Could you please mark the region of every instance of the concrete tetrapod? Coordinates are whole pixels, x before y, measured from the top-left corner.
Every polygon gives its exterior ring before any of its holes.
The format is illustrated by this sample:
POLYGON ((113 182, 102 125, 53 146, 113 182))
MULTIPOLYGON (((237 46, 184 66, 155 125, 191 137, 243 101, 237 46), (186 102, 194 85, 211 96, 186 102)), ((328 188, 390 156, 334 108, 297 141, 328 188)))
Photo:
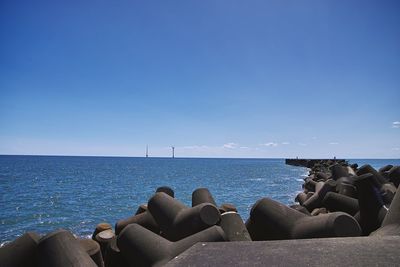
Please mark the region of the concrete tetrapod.
POLYGON ((221 215, 221 218, 220 225, 224 232, 228 241, 251 241, 251 238, 243 221, 239 214, 237 212, 229 211, 231 212, 226 212, 221 215))
POLYGON ((389 170, 387 175, 390 181, 397 187, 399 187, 400 181, 400 166, 395 166, 389 170))
MULTIPOLYGON (((138 208, 134 215, 125 219, 122 219, 118 221, 115 225, 115 231, 117 235, 129 224, 135 223, 139 224, 148 229, 158 234, 160 231, 160 229, 158 225, 151 214, 148 210, 147 204, 141 204, 138 208)), ((156 189, 156 193, 161 193, 161 192, 166 194, 173 198, 174 198, 174 193, 173 189, 167 186, 161 186, 156 189)))
POLYGON ((328 174, 327 174, 323 172, 317 172, 316 174, 316 178, 319 180, 324 181, 328 180, 329 178, 328 174))
POLYGON ((385 204, 390 204, 392 201, 397 190, 397 188, 391 183, 384 183, 380 188, 380 193, 381 191, 382 198, 385 204))
POLYGON ((106 250, 106 252, 104 256, 104 263, 106 267, 123 267, 128 266, 125 259, 119 249, 117 245, 117 238, 113 238, 115 239, 112 239, 106 250))
POLYGON ((194 207, 190 208, 177 200, 164 193, 157 193, 148 201, 148 208, 160 228, 164 236, 171 241, 176 241, 205 229, 217 223, 220 219, 220 212, 214 205, 207 203, 200 204, 194 207))
POLYGON ((218 226, 214 226, 175 242, 171 242, 156 234, 137 224, 131 224, 124 228, 118 237, 117 242, 119 248, 129 266, 160 266, 166 263, 198 242, 206 242, 225 241, 225 236, 223 230, 218 226))
POLYGON ((349 177, 354 176, 356 176, 356 173, 352 167, 348 166, 346 167, 347 169, 347 171, 349 175, 349 177))
POLYGON ((100 246, 101 251, 102 255, 105 255, 106 250, 112 240, 116 238, 116 236, 112 230, 111 229, 100 232, 96 235, 95 240, 100 246))
POLYGON ((368 164, 366 164, 362 166, 357 170, 357 176, 359 176, 370 173, 371 174, 373 175, 375 182, 380 184, 381 185, 387 182, 385 178, 377 171, 370 165, 368 164))
POLYGON ((317 208, 313 210, 310 214, 312 216, 316 216, 321 214, 325 214, 328 213, 327 209, 323 207, 321 208, 317 208))
POLYGON ((344 177, 348 177, 349 175, 347 168, 347 167, 336 164, 331 167, 332 177, 333 180, 338 180, 340 178, 344 177))
POLYGON ((142 213, 146 211, 147 211, 147 204, 143 204, 139 205, 139 206, 137 210, 135 213, 135 215, 141 214, 142 213))
POLYGON ((374 175, 370 173, 367 173, 357 177, 355 181, 355 185, 357 189, 359 206, 360 212, 360 225, 364 235, 369 235, 373 231, 377 229, 381 226, 381 222, 379 219, 381 212, 386 212, 387 208, 385 206, 381 195, 378 188, 376 187, 376 183, 374 175))
POLYGON ((217 207, 217 205, 213 197, 210 192, 207 188, 199 188, 195 190, 194 190, 192 194, 192 207, 194 207, 200 204, 205 203, 209 203, 217 207))
POLYGON ((323 187, 325 184, 325 182, 320 181, 322 182, 317 182, 315 185, 315 192, 319 192, 323 187))
POLYGON ((336 237, 359 236, 361 232, 360 226, 352 216, 342 212, 337 212, 326 214, 321 214, 317 216, 308 216, 300 212, 280 203, 268 198, 263 198, 255 203, 250 212, 250 217, 246 223, 246 226, 251 236, 252 240, 269 240, 292 239, 317 238, 330 237, 336 237))
POLYGON ((310 216, 311 214, 306 208, 300 205, 296 204, 292 205, 289 206, 289 207, 298 211, 305 214, 310 216))
POLYGON ((125 219, 119 220, 115 225, 115 231, 117 235, 128 225, 133 223, 137 223, 155 233, 159 233, 160 232, 160 228, 149 210, 147 210, 140 213, 125 219))
POLYGON ((333 192, 328 192, 324 198, 322 204, 325 207, 330 211, 340 211, 345 212, 353 216, 359 211, 359 207, 357 199, 333 192))
POLYGON ((381 174, 386 173, 384 172, 391 170, 389 169, 393 168, 393 165, 389 164, 390 165, 386 165, 382 167, 377 171, 381 174))
POLYGON ((334 180, 330 179, 326 181, 322 187, 318 187, 321 188, 317 191, 303 203, 304 208, 305 207, 311 212, 316 208, 317 208, 321 207, 323 198, 325 197, 326 193, 335 190, 336 186, 336 182, 334 180))
POLYGON ((301 205, 305 204, 303 203, 312 195, 307 194, 303 192, 301 192, 295 197, 295 201, 299 203, 301 205))
POLYGON ((382 196, 385 203, 386 204, 390 204, 393 198, 396 191, 396 186, 397 188, 396 182, 389 177, 390 172, 391 170, 396 168, 391 165, 387 165, 381 168, 377 172, 374 168, 367 164, 368 165, 363 165, 356 173, 360 176, 364 174, 368 174, 369 173, 373 175, 373 178, 371 178, 371 181, 373 181, 374 186, 380 190, 382 196))
POLYGON ((221 214, 225 212, 232 211, 237 212, 237 209, 233 204, 229 203, 223 203, 219 208, 221 214))
POLYGON ((303 185, 304 188, 309 191, 314 192, 315 192, 316 189, 315 189, 317 182, 308 177, 305 179, 305 183, 303 185))
POLYGON ((337 192, 342 195, 345 195, 349 197, 356 198, 357 196, 357 191, 355 186, 351 184, 342 182, 343 183, 338 184, 336 188, 337 192))
POLYGON ((61 229, 50 233, 40 239, 38 246, 38 266, 49 267, 47 266, 68 267, 97 267, 96 263, 92 260, 83 247, 80 245, 78 240, 69 232, 65 230, 61 229))
POLYGON ((112 228, 111 224, 103 222, 104 223, 101 223, 97 224, 96 228, 93 233, 92 235, 92 239, 94 240, 97 234, 100 232, 107 230, 112 229, 112 228))
POLYGON ((167 186, 160 186, 162 187, 158 187, 156 190, 156 193, 161 192, 165 193, 173 198, 174 198, 174 193, 173 189, 167 186))
POLYGON ((0 248, 0 267, 15 267, 19 266, 24 267, 36 266, 36 257, 37 247, 40 237, 39 235, 33 232, 28 232, 13 241, 0 248))
POLYGON ((99 267, 104 267, 104 263, 102 254, 99 243, 92 239, 79 239, 79 242, 80 244, 91 258, 96 264, 99 267))
POLYGON ((382 223, 381 227, 371 234, 372 235, 377 236, 388 235, 395 235, 400 236, 400 190, 397 190, 397 191, 394 197, 387 213, 382 223))

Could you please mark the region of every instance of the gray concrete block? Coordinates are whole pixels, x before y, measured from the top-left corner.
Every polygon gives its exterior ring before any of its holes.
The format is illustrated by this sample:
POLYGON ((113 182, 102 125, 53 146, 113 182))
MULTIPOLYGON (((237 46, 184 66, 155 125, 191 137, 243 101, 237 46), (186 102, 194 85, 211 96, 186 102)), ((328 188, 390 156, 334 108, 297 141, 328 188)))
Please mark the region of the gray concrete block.
POLYGON ((166 265, 170 267, 177 266, 289 266, 399 266, 400 262, 400 255, 398 251, 400 247, 400 236, 384 236, 382 237, 362 237, 340 238, 307 239, 299 240, 266 241, 248 242, 225 242, 207 243, 201 242, 196 244, 181 254, 177 256, 166 265))

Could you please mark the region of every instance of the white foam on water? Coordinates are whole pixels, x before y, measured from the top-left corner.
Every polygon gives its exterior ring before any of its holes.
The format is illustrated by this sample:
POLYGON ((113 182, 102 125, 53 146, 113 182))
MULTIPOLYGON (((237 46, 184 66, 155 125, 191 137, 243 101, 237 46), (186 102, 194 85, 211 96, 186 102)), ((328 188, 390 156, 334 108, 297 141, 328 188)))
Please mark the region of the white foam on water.
POLYGON ((78 235, 74 233, 73 232, 73 236, 76 238, 81 239, 91 239, 92 238, 92 234, 82 235, 78 235))
POLYGON ((263 181, 266 179, 264 178, 250 178, 252 179, 248 179, 246 180, 253 181, 263 181))
POLYGON ((7 241, 3 242, 0 244, 0 248, 11 242, 12 241, 7 241))
POLYGON ((84 235, 80 238, 88 239, 91 239, 92 237, 92 235, 90 234, 86 235, 84 235))

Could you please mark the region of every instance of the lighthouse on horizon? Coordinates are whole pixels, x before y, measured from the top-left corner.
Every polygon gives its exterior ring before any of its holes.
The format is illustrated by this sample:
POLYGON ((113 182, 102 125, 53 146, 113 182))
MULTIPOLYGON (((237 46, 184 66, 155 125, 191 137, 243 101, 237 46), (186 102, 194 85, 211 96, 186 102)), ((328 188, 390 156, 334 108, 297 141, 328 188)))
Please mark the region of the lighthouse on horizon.
POLYGON ((172 158, 176 157, 175 156, 174 153, 175 147, 173 146, 171 146, 172 150, 172 158))

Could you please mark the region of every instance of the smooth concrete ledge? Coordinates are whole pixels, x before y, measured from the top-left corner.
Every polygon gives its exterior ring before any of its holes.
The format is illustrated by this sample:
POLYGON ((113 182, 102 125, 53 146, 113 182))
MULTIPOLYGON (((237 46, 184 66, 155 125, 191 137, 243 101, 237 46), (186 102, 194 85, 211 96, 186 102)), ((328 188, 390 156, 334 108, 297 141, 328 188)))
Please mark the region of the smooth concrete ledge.
POLYGON ((307 239, 299 240, 264 241, 244 242, 232 242, 198 243, 193 246, 169 262, 166 266, 270 266, 376 266, 397 266, 400 262, 400 236, 385 236, 383 237, 362 237, 340 238, 307 239))

